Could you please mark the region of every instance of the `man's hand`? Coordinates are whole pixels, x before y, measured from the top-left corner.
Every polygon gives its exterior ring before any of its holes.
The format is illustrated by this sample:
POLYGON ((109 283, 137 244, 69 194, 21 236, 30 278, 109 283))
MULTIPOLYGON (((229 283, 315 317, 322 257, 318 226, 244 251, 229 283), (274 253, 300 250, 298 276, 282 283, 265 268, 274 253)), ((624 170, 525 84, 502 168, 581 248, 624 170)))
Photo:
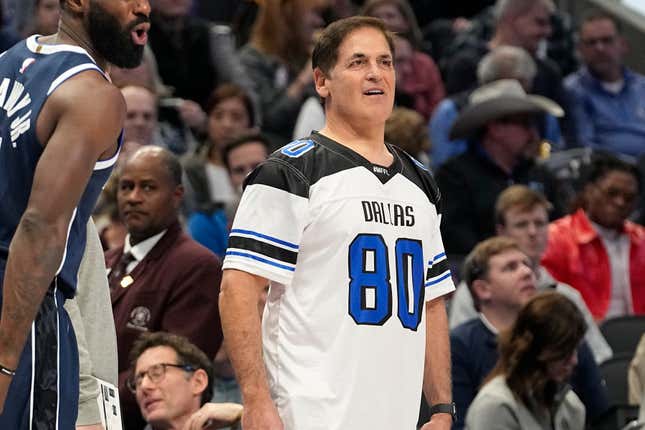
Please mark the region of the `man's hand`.
POLYGON ((443 413, 439 413, 432 415, 430 421, 423 425, 420 430, 450 430, 452 425, 452 418, 449 414, 443 413))
POLYGON ((272 401, 268 400, 260 403, 252 403, 246 405, 242 417, 242 428, 245 430, 285 430, 282 421, 279 416, 277 409, 272 401))
POLYGON ((98 423, 99 424, 87 425, 78 426, 77 425, 76 430, 105 430, 102 424, 98 423))
POLYGON ((242 416, 243 406, 235 403, 207 403, 192 415, 184 425, 183 430, 192 430, 217 429, 230 426, 239 421, 242 416))

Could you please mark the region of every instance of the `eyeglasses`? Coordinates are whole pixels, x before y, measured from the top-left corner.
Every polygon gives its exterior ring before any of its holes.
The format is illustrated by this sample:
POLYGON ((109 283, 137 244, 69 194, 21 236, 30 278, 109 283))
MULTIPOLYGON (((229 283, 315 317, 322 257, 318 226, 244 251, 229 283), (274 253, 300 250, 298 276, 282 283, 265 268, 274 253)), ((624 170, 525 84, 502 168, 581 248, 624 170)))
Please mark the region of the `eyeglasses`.
POLYGON ((187 372, 193 372, 197 370, 194 366, 185 364, 160 363, 150 366, 147 370, 140 372, 136 375, 132 374, 126 381, 126 385, 131 392, 135 393, 137 388, 141 385, 143 378, 147 375, 152 383, 159 383, 164 377, 168 367, 172 367, 181 369, 187 372))

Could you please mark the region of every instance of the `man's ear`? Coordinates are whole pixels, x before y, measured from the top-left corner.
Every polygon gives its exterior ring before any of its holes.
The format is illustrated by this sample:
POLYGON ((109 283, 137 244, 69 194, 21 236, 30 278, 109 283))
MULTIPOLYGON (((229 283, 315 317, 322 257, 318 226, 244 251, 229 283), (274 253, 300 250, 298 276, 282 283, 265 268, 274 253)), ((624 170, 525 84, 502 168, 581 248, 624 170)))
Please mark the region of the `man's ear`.
POLYGON ((204 369, 198 369, 194 371, 191 380, 192 390, 192 394, 201 396, 201 395, 206 389, 208 385, 208 375, 204 369))
POLYGON ((76 15, 80 15, 83 14, 86 7, 87 0, 66 0, 64 6, 64 10, 76 15))
POLYGON ((472 286, 473 293, 477 295, 479 302, 483 302, 489 300, 491 297, 491 286, 489 282, 483 279, 478 279, 473 281, 472 286))
POLYGON ((316 90, 318 94, 321 98, 325 98, 329 96, 329 90, 327 86, 329 78, 325 74, 319 67, 316 67, 313 72, 314 78, 314 82, 316 90))

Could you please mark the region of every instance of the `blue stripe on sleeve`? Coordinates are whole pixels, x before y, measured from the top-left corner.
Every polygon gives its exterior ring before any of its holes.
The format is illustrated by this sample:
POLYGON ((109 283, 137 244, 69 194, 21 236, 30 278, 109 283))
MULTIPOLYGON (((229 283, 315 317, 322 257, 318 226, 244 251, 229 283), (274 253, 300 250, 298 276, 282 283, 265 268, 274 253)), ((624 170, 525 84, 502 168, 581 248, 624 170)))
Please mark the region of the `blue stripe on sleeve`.
POLYGON ((295 271, 295 268, 281 264, 265 259, 261 257, 246 253, 235 251, 227 251, 225 255, 239 256, 259 261, 260 262, 277 267, 281 269, 291 271, 295 271))

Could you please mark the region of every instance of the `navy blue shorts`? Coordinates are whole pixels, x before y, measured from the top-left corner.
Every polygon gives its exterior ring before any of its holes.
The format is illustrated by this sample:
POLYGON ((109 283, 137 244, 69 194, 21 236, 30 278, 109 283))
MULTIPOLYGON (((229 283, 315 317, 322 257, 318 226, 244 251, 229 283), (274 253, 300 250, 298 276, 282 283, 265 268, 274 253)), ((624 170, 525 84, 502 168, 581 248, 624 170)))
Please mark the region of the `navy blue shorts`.
MULTIPOLYGON (((67 313, 63 307, 64 295, 57 289, 55 281, 46 295, 28 337, 15 375, 12 380, 4 407, 4 411, 0 416, 0 429, 23 430, 74 430, 78 412, 79 382, 79 372, 77 343, 72 324, 67 313)), ((0 271, 0 282, 5 274, 0 271)))

